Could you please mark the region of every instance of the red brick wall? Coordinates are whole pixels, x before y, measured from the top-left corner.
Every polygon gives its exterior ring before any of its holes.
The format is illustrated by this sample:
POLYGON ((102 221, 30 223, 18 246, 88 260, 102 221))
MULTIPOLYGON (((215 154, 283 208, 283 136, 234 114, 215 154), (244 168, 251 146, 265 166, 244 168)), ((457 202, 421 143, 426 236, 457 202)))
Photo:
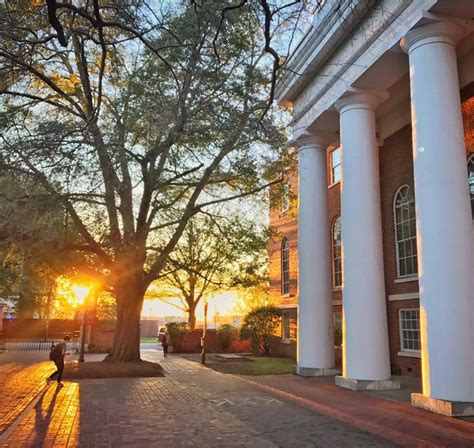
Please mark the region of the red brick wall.
MULTIPOLYGON (((270 212, 270 224, 276 233, 275 237, 271 241, 268 248, 270 264, 269 266, 270 288, 270 295, 280 304, 297 304, 297 280, 298 268, 297 245, 297 205, 298 179, 295 172, 289 172, 285 179, 290 185, 291 198, 290 207, 287 211, 281 213, 279 208, 273 208, 270 212), (289 295, 285 296, 281 296, 281 246, 283 238, 287 238, 289 244, 290 264, 290 280, 289 295)), ((271 191, 272 196, 278 194, 276 188, 271 191)), ((279 204, 280 202, 277 197, 274 203, 279 204)))
POLYGON ((474 153, 474 81, 461 90, 462 110, 466 149, 468 154, 474 153))
POLYGON ((409 300, 388 302, 387 312, 388 314, 390 348, 390 356, 392 373, 406 375, 421 376, 421 360, 422 359, 398 355, 398 353, 401 349, 400 345, 399 318, 399 309, 419 308, 419 302, 417 298, 416 300, 409 300))
MULTIPOLYGON (((183 335, 180 346, 180 353, 193 353, 201 351, 201 344, 202 330, 195 330, 183 335)), ((206 335, 206 352, 214 353, 220 351, 216 330, 207 330, 206 335)))
POLYGON ((401 301, 388 301, 388 296, 397 294, 414 293, 418 292, 418 281, 413 281, 402 283, 396 283, 397 275, 396 247, 394 225, 393 201, 398 189, 405 184, 414 189, 411 126, 409 125, 401 129, 385 140, 380 152, 381 215, 382 219, 385 277, 385 284, 387 299, 387 310, 391 366, 393 373, 419 375, 421 374, 421 360, 417 358, 399 356, 400 347, 399 324, 399 309, 419 306, 419 300, 401 301))

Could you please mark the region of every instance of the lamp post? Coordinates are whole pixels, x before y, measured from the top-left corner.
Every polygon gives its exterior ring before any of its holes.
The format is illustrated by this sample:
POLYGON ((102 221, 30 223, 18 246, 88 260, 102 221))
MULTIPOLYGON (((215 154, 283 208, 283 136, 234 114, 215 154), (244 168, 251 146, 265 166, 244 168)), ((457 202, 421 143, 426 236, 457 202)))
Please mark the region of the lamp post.
POLYGON ((202 348, 201 355, 201 360, 202 364, 205 364, 206 360, 205 359, 206 356, 205 351, 205 342, 207 326, 207 317, 208 305, 207 300, 204 304, 204 319, 203 334, 201 340, 201 350, 202 348))
POLYGON ((83 362, 85 361, 84 357, 85 347, 86 327, 87 319, 87 299, 89 292, 89 290, 85 288, 77 288, 75 292, 78 299, 83 302, 83 316, 80 335, 80 347, 79 362, 83 362))

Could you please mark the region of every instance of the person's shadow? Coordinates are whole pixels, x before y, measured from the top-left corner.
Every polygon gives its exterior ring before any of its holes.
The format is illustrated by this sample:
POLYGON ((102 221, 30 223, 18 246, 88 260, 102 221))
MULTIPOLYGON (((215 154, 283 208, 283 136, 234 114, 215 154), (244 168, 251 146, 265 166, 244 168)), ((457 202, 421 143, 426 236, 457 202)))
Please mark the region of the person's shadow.
POLYGON ((35 437, 32 446, 43 446, 51 421, 53 412, 55 408, 55 404, 59 393, 62 388, 60 387, 56 387, 54 392, 49 403, 46 408, 43 408, 46 397, 51 395, 48 393, 51 389, 48 386, 42 393, 40 400, 36 404, 34 408, 35 410, 35 420, 34 435, 35 437))

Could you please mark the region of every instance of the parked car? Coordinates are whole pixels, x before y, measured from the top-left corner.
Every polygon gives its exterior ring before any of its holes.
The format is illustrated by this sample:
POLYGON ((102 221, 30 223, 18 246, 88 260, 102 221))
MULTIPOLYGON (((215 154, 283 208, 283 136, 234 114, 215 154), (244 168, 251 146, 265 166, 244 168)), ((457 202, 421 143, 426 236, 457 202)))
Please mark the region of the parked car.
POLYGON ((165 334, 166 330, 166 328, 165 326, 161 326, 160 328, 159 326, 157 338, 158 342, 161 342, 164 334, 165 334))

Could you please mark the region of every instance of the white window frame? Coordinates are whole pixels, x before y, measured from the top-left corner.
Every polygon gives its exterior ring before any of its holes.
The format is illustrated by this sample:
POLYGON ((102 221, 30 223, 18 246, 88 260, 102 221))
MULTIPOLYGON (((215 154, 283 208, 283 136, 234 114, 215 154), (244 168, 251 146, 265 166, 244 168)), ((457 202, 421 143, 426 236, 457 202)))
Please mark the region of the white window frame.
POLYGON ((285 343, 289 344, 291 339, 291 330, 290 325, 291 327, 291 322, 290 313, 287 311, 282 311, 281 318, 281 338, 283 343, 285 343))
POLYGON ((282 240, 280 248, 281 264, 281 296, 288 296, 290 291, 290 251, 288 238, 284 237, 282 240), (287 270, 284 269, 285 253, 287 254, 287 270), (285 273, 287 273, 287 280, 285 277, 285 273))
MULTIPOLYGON (((400 263, 399 242, 405 241, 407 239, 398 240, 397 231, 397 225, 399 224, 397 221, 397 213, 396 209, 397 199, 402 189, 407 188, 412 189, 411 185, 405 184, 399 187, 396 192, 394 196, 393 203, 393 211, 394 233, 396 257, 397 277, 395 283, 402 281, 409 281, 418 279, 418 265, 416 267, 416 273, 413 273, 401 275, 400 272, 400 263)), ((415 243, 416 259, 418 264, 417 240, 416 228, 415 231, 415 243)), ((415 222, 416 220, 416 211, 415 213, 415 222)), ((414 195, 412 200, 415 201, 414 195)))
POLYGON ((404 344, 403 331, 418 331, 419 337, 418 341, 421 348, 421 339, 420 316, 420 308, 403 308, 399 310, 398 316, 399 320, 399 328, 400 350, 401 353, 414 353, 418 354, 421 353, 421 349, 415 349, 405 348, 404 344), (403 328, 402 323, 402 313, 407 311, 411 311, 410 312, 414 311, 418 312, 418 329, 407 329, 403 328))
POLYGON ((470 198, 470 202, 472 214, 473 222, 474 220, 474 197, 472 191, 471 193, 470 176, 470 172, 469 167, 472 163, 473 174, 474 172, 474 154, 472 154, 468 157, 467 161, 468 175, 469 188, 470 198))
POLYGON ((337 216, 333 221, 331 228, 331 246, 332 278, 332 285, 333 289, 337 290, 342 289, 344 280, 343 278, 342 257, 342 227, 341 216, 337 216), (336 286, 336 273, 335 266, 336 262, 335 253, 334 248, 335 250, 335 225, 339 221, 341 228, 340 253, 341 256, 339 257, 341 261, 341 284, 336 286))
POLYGON ((330 186, 333 186, 341 182, 342 176, 342 152, 341 147, 339 147, 334 149, 329 153, 330 169, 330 186), (340 153, 339 154, 339 162, 335 166, 333 161, 333 157, 336 152, 340 153), (334 175, 335 170, 338 166, 339 168, 339 178, 335 180, 335 173, 334 175))
POLYGON ((282 191, 280 209, 280 213, 282 214, 289 210, 290 206, 290 186, 288 182, 284 182, 282 186, 282 191))

